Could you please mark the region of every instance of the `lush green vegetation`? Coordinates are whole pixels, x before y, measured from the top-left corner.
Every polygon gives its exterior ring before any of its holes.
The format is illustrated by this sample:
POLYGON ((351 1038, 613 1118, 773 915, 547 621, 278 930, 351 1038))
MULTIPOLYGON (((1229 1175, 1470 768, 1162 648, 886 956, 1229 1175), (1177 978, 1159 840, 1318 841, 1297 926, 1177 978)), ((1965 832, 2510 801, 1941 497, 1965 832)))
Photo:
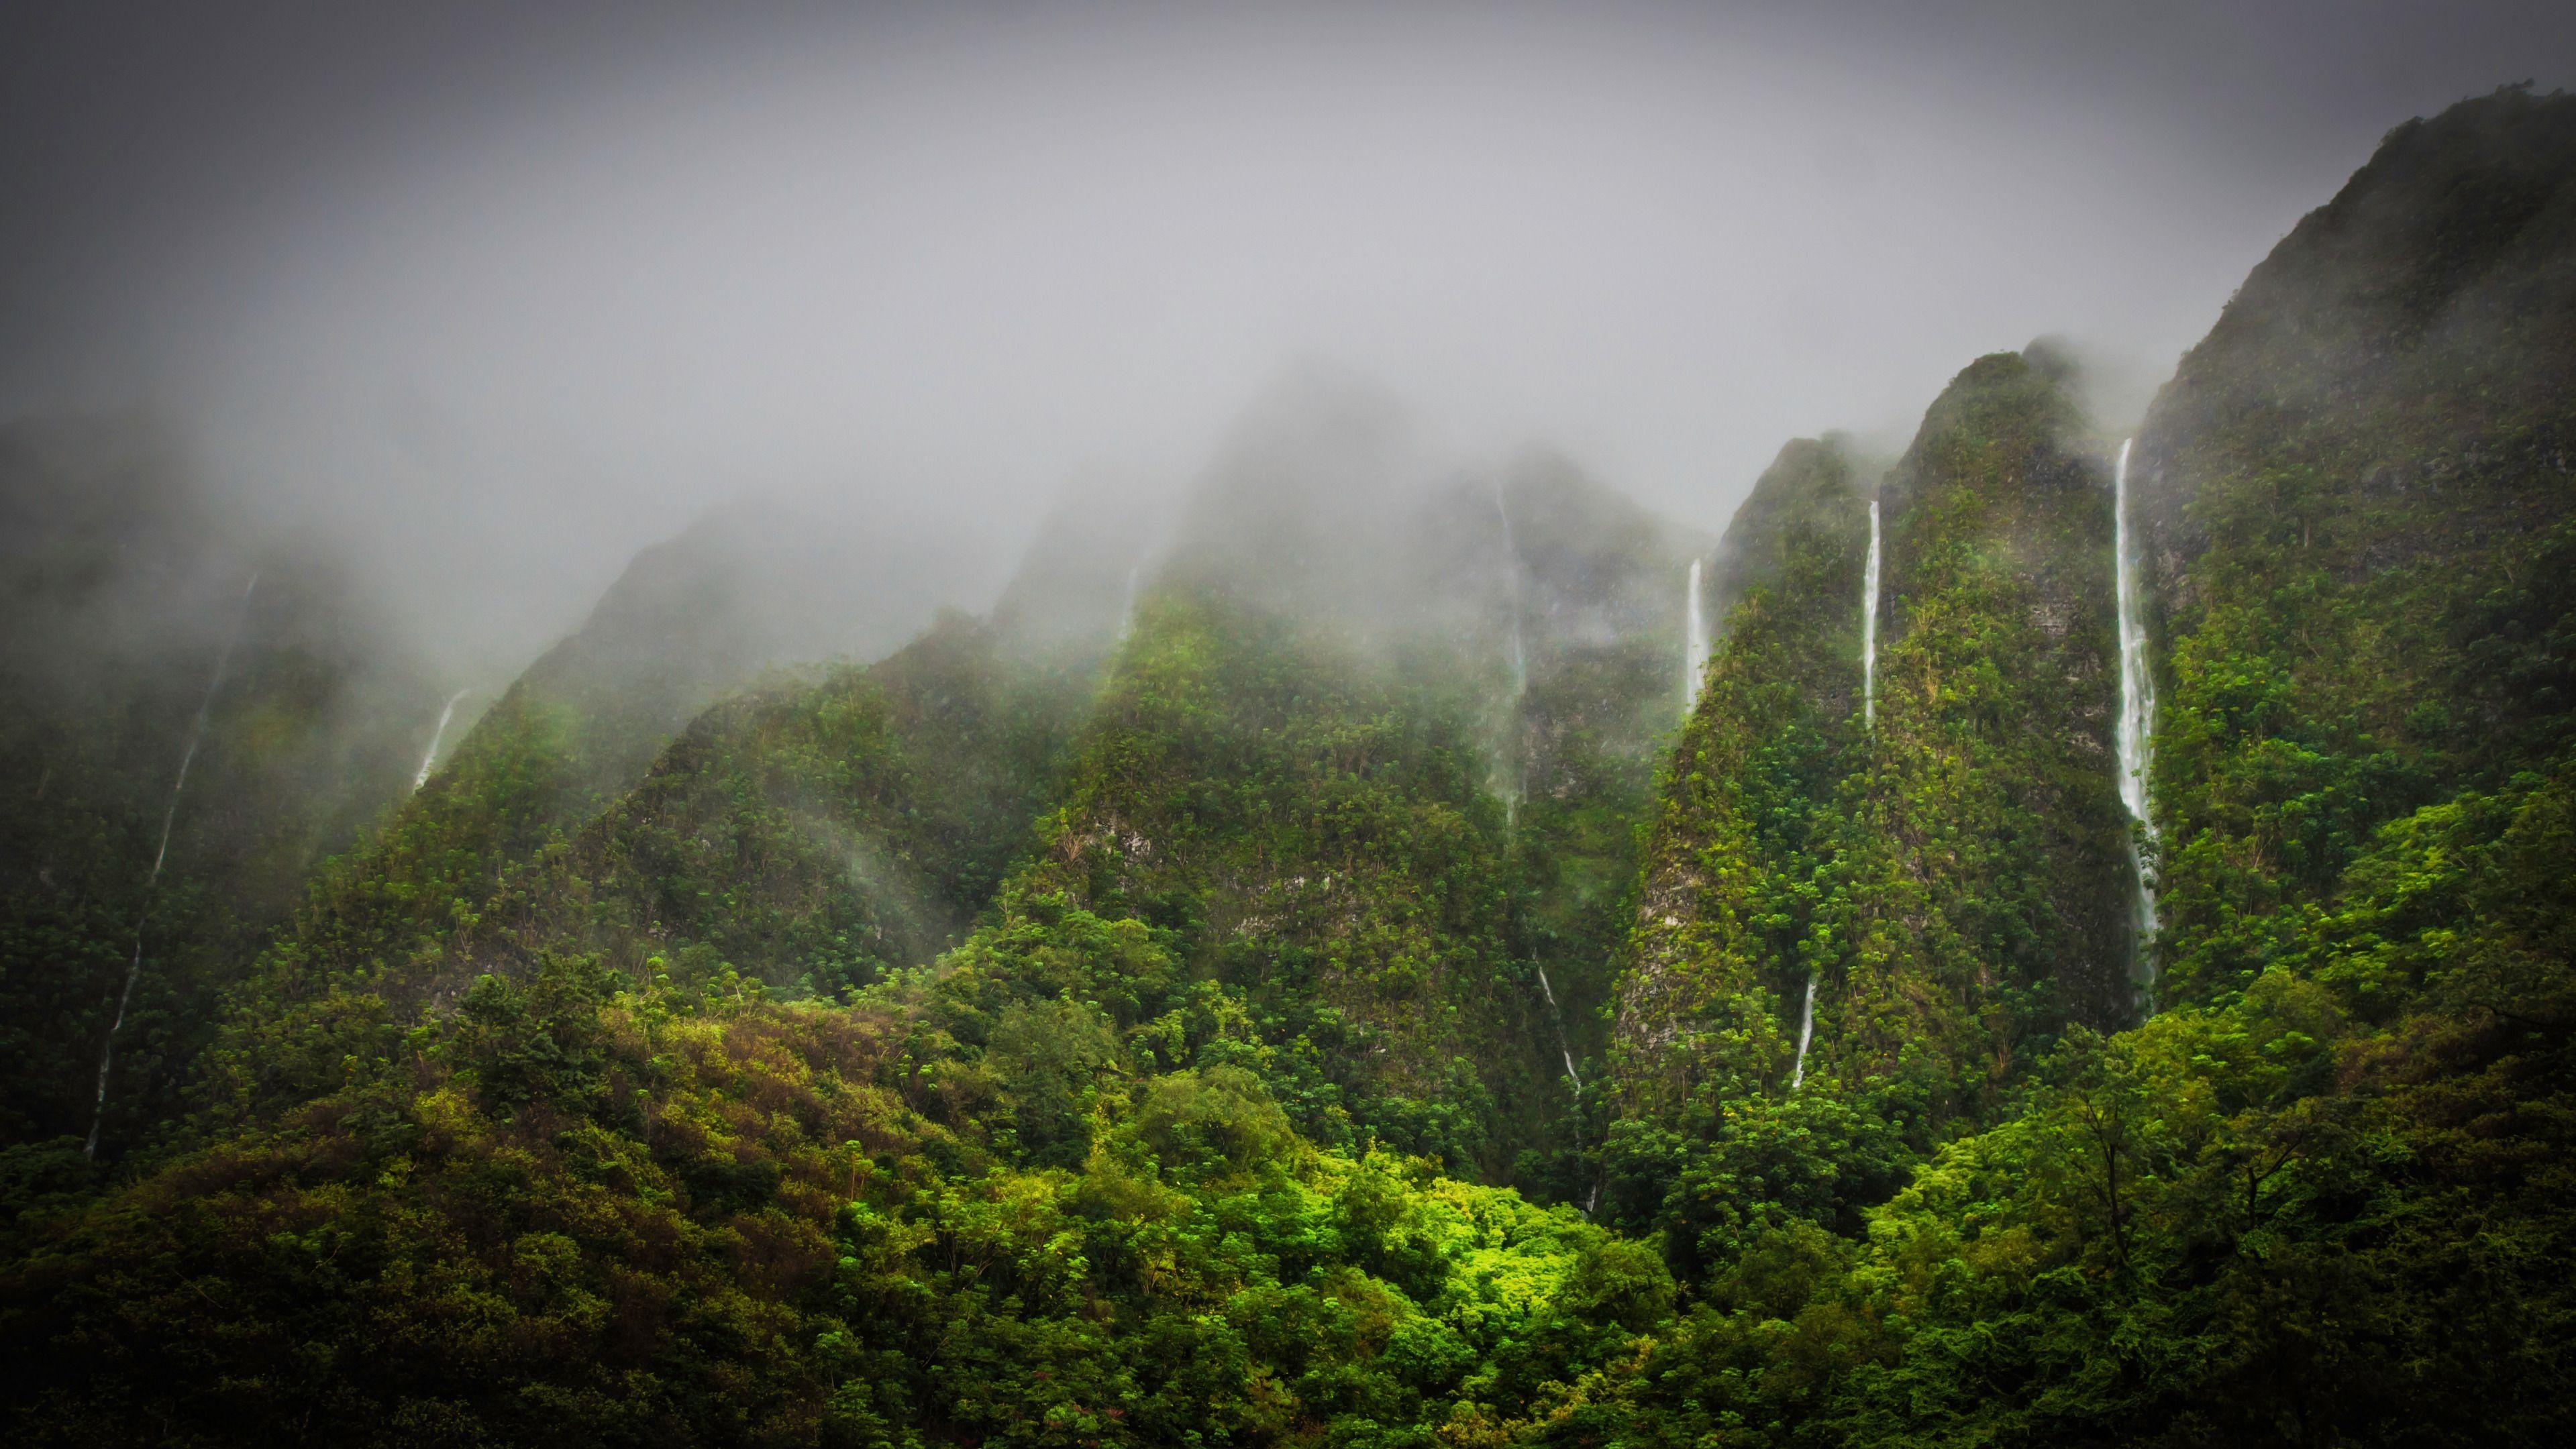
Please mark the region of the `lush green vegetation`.
POLYGON ((2083 445, 2080 419, 2041 355, 1983 358, 1955 379, 1884 486, 1885 566, 1878 716, 1861 764, 1837 789, 1835 854, 1819 884, 1817 954, 1841 992, 1820 994, 1819 1029, 1831 1069, 1854 1081, 1877 1072, 1916 1077, 1938 1112, 1989 1120, 2003 1092, 2072 1018, 2106 1029, 2129 1022, 2126 829, 2109 769, 2117 671, 2107 459, 2083 445))
POLYGON ((1848 459, 1834 446, 1805 440, 1790 444, 1759 481, 1725 538, 1718 598, 1725 624, 1666 780, 1620 1005, 1621 1082, 1640 1118, 1660 1117, 1711 1076, 1786 1082, 1810 958, 1824 813, 1859 730, 1862 582, 1868 537, 1867 506, 1848 459))
MULTIPOLYGON (((1517 574, 1479 534, 1426 591, 1438 604, 1501 578, 1532 620, 1529 687, 1496 704, 1492 621, 1301 614, 1204 568, 1171 571, 1095 672, 1032 659, 998 626, 951 618, 881 665, 769 682, 708 709, 606 785, 601 717, 529 688, 493 711, 451 768, 332 865, 238 983, 186 1101, 164 1100, 156 1145, 104 1176, 40 1124, 0 1154, 0 1427, 14 1442, 1489 1445, 2544 1444, 2576 1437, 2576 595, 2576 101, 2506 92, 2408 129, 2268 260, 2157 403, 2134 453, 2157 617, 2160 981, 2132 983, 2129 848, 2108 742, 2115 684, 2108 459, 2047 350, 1979 359, 1953 382, 1884 480, 1826 443, 1784 449, 1722 545, 1723 636, 1651 800, 1639 765, 1671 716, 1677 574, 1653 531, 1567 487, 1516 489, 1517 574), (1860 584, 1873 488, 1886 530, 1875 725, 1861 721, 1860 584), (1620 973, 1615 1010, 1557 1031, 1535 973, 1620 973), (1607 1029, 1615 1074, 1569 1102, 1558 1051, 1607 1029), (1799 1005, 1815 981, 1815 1036, 1799 1070, 1799 1005)), ((64 858, 133 850, 138 803, 95 800, 45 827, 64 858)), ((11 955, 106 971, 100 939, 11 904, 11 955)), ((1461 537, 1498 496, 1462 490, 1429 533, 1461 537)))
POLYGON ((647 982, 664 959, 696 979, 729 979, 839 1000, 894 967, 922 961, 952 942, 994 887, 1053 783, 1080 697, 1062 677, 1014 667, 981 628, 953 619, 877 667, 835 670, 816 683, 783 681, 717 706, 690 727, 615 807, 572 834, 557 823, 563 734, 540 708, 498 707, 454 763, 391 819, 370 847, 326 867, 300 920, 259 963, 206 1070, 204 1106, 219 1120, 263 1119, 402 1059, 407 1031, 464 997, 481 977, 527 975, 555 956, 580 955, 647 982))
POLYGON ((1266 1049, 1279 1054, 1272 1085, 1303 1131, 1328 1146, 1353 1146, 1373 1136, 1462 1165, 1502 1166, 1502 1113, 1531 1083, 1529 992, 1508 974, 1500 823, 1468 721, 1384 671, 1213 594, 1174 591, 1153 600, 1107 682, 1058 811, 1045 822, 1036 859, 1003 898, 1005 931, 1035 909, 1144 928, 1165 965, 1112 967, 1113 980, 1039 978, 1035 988, 1109 1002, 1121 1027, 1183 1032, 1176 1016, 1205 982, 1250 1016, 1266 1049))
MULTIPOLYGON (((2058 609, 2047 576, 2098 551, 2101 524, 1995 528, 1994 493, 1926 498, 1924 464, 1945 455, 2027 491, 2048 486, 2036 450, 2012 457, 2004 407, 2045 387, 2040 371, 1992 358, 1969 371, 1890 484, 1910 516, 1891 530, 1891 584, 1903 631, 1882 654, 1887 693, 1871 757, 1822 812, 1906 867, 1873 883, 1830 862, 1816 876, 1938 946, 1928 989, 1881 993, 1905 1012, 1889 1077, 1842 1068, 1830 1094, 1780 1093, 1777 984, 1710 1012, 1716 1067, 1686 1109, 1613 1138, 1613 1204, 1655 1223, 1696 1307, 1588 1412, 1605 1437, 1852 1442, 2550 1442, 2563 1437, 2576 1226, 2564 1206, 2571 880, 2568 655, 2566 424, 2576 103, 2506 93, 2399 132, 2348 192, 2282 244, 2161 399, 2138 448, 2161 622, 2164 701, 2154 786, 2164 849, 2161 1014, 2115 1036, 2048 1020, 2102 981, 2104 869, 2053 911, 2042 892, 1975 890, 2020 878, 2065 891, 2075 861, 2109 855, 2101 770, 2068 744, 2096 715, 2064 698, 2092 674, 2103 599, 2058 609), (1963 1042, 1940 1027, 1961 967, 1996 998, 1963 1042), (1959 1091, 2000 1026, 2022 1042, 1981 1094, 1959 1091), (1909 1081, 1904 1058, 1919 1051, 1957 1075, 1909 1081), (1995 723, 2056 719, 2015 741, 1995 723)), ((1739 831, 1745 878, 1794 876, 1805 862, 1739 831)), ((2026 439, 2076 435, 2043 401, 2026 439)))

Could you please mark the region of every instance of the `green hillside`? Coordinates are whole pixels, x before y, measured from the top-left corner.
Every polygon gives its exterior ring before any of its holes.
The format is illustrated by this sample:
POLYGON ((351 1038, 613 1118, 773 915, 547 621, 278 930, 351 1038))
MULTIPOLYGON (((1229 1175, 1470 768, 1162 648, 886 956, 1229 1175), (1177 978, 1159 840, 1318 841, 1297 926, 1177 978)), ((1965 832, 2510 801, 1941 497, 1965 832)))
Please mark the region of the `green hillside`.
POLYGON ((1843 776, 1855 768, 1860 730, 1861 625, 1868 500, 1851 461, 1834 445, 1802 439, 1787 446, 1756 484, 1721 543, 1717 604, 1723 626, 1691 719, 1677 746, 1644 869, 1629 970, 1618 996, 1622 1083, 1639 1114, 1651 1118, 1679 1109, 1701 1082, 1726 1079, 1725 1092, 1787 1078, 1803 1001, 1821 850, 1828 849, 1824 812, 1843 776))
POLYGON ((306 910, 259 963, 207 1071, 203 1100, 222 1118, 265 1119, 312 1097, 396 1067, 408 1033, 468 995, 479 979, 528 978, 573 957, 643 983, 670 979, 835 999, 954 945, 1017 854, 1056 779, 1082 700, 1079 681, 1019 664, 984 628, 956 617, 875 667, 835 669, 811 684, 785 679, 716 706, 671 742, 637 785, 588 826, 569 834, 543 815, 541 781, 555 762, 487 717, 471 744, 369 847, 327 867, 306 910))
MULTIPOLYGON (((1254 408, 1174 515, 1077 495, 987 619, 948 614, 877 663, 737 671, 753 644, 664 557, 490 711, 430 784, 316 867, 358 785, 200 850, 304 901, 217 919, 244 965, 190 987, 196 1038, 117 1119, 135 1150, 85 1162, 63 1093, 14 1095, 0 1166, 0 1429, 12 1443, 1008 1446, 2543 1445, 2576 1436, 2576 216, 2576 98, 2507 90, 2408 126, 2266 259, 2158 396, 2127 456, 2135 575, 2118 556, 2117 453, 2058 348, 1976 358, 1883 469, 1838 437, 1785 446, 1718 541, 1670 524, 1543 450, 1482 471, 1431 463, 1397 406, 1346 379, 1302 373, 1254 408), (2144 587, 2156 707, 2147 822, 2119 794, 2120 578, 2144 587), (1701 560, 1713 650, 1689 678, 1691 560, 1701 560)), ((8 991, 94 997, 130 918, 114 889, 155 827, 147 761, 190 691, 122 684, 79 710, 8 716, 8 768, 79 758, 80 809, 0 815, 64 873, 8 876, 8 991)), ((236 761, 292 671, 264 644, 214 731, 236 761)), ((26 1081, 77 1066, 12 1004, 26 1081)), ((193 865, 168 910, 224 888, 193 865)), ((78 578, 68 544, 23 577, 78 578)))

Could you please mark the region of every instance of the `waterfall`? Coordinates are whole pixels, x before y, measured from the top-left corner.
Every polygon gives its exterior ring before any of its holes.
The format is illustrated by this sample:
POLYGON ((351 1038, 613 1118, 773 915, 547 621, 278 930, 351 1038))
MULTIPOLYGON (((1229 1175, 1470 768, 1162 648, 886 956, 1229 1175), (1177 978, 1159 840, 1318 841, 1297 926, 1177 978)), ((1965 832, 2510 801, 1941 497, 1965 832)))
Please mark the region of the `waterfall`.
POLYGON ((425 785, 434 765, 445 731, 451 722, 457 704, 469 693, 471 689, 459 689, 447 699, 442 709, 415 778, 413 788, 416 791, 425 785))
POLYGON ((158 844, 138 909, 134 945, 115 1013, 102 1046, 93 1119, 83 1153, 86 1159, 94 1159, 103 1123, 112 1067, 114 1045, 127 1013, 142 967, 145 925, 151 900, 166 861, 178 804, 195 756, 200 749, 212 706, 238 642, 248 623, 251 601, 259 576, 254 572, 245 589, 235 626, 225 639, 197 711, 166 806, 158 844))
POLYGON ((1812 970, 1807 979, 1792 1085, 1793 1091, 1802 1084, 1804 1062, 1808 1054, 1812 1038, 1815 996, 1818 976, 1812 970))
POLYGON ((1543 966, 1537 966, 1537 973, 1559 1042, 1561 1056, 1567 1076, 1572 1083, 1575 1091, 1579 1096, 1583 1086, 1570 1051, 1570 1045, 1565 1034, 1561 1010, 1553 993, 1551 984, 1543 966))
MULTIPOLYGON (((1864 679, 1863 704, 1865 729, 1874 729, 1874 682, 1878 604, 1881 576, 1881 519, 1879 499, 1872 498, 1868 511, 1870 534, 1864 568, 1861 614, 1864 679)), ((1812 969, 1807 977, 1792 1082, 1792 1091, 1802 1086, 1804 1066, 1812 1041, 1817 974, 1812 969)))
POLYGON ((1121 619, 1117 631, 1117 639, 1123 642, 1132 631, 1137 609, 1143 561, 1139 560, 1131 566, 1127 579, 1121 619))
POLYGON ((1697 695, 1701 686, 1710 649, 1701 593, 1702 561, 1694 558, 1689 565, 1686 587, 1685 647, 1684 656, 1684 718, 1688 717, 1695 707, 1697 695))
MULTIPOLYGON (((2152 763, 2152 731, 2155 701, 2146 652, 2147 638, 2129 515, 2128 474, 2133 438, 2121 443, 2114 474, 2116 611, 2120 656, 2120 706, 2115 729, 2119 795, 2146 842, 2151 845, 2158 839, 2148 800, 2148 776, 2152 763)), ((2146 945, 2158 927, 2155 897, 2144 859, 2133 838, 2132 857, 2137 873, 2136 923, 2140 936, 2140 958, 2151 982, 2154 963, 2146 945)))
POLYGON ((1881 530, 1879 501, 1873 497, 1868 508, 1870 536, 1864 571, 1862 609, 1864 684, 1864 729, 1874 729, 1874 680, 1878 606, 1881 576, 1881 530))

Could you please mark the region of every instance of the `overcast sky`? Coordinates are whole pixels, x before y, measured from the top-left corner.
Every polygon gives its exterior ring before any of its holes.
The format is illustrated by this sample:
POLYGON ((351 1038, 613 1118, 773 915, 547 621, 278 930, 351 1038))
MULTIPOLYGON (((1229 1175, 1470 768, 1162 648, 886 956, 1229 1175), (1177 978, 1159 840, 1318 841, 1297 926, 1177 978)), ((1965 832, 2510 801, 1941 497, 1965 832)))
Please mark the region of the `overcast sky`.
POLYGON ((745 491, 801 490, 947 521, 989 539, 993 569, 957 581, 957 602, 979 606, 1045 504, 1077 475, 1184 479, 1248 400, 1295 359, 1326 359, 1385 381, 1464 457, 1544 439, 1658 509, 1717 528, 1784 438, 1831 428, 1902 430, 1967 359, 2061 332, 2112 360, 2113 410, 2134 409, 2262 255, 2403 120, 2510 81, 2576 84, 2576 5, 2557 3, 1017 6, 130 4, 28 0, 0 9, 0 413, 142 405, 183 423, 219 474, 278 516, 349 538, 459 656, 531 650, 572 624, 632 551, 745 491))

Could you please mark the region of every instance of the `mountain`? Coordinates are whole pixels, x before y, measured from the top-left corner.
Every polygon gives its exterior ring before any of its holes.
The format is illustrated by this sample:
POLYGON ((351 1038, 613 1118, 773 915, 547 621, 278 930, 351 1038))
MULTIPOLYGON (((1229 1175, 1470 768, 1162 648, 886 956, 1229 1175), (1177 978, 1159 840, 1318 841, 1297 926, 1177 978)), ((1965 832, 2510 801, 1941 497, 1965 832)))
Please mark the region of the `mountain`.
POLYGON ((1258 403, 1169 521, 1076 495, 990 619, 942 616, 886 657, 721 683, 732 607, 659 563, 373 836, 317 873, 307 905, 232 988, 196 1095, 149 1151, 90 1167, 60 1140, 0 1148, 0 1416, 14 1442, 983 1444, 1699 1445, 2559 1443, 2575 1432, 2576 778, 2571 772, 2568 378, 2576 348, 2576 99, 2506 90, 2407 127, 2256 271, 2123 447, 2077 409, 2082 380, 2055 345, 1970 361, 1883 469, 1835 438, 1790 443, 1715 543, 1657 519, 1543 450, 1478 469, 1432 459, 1382 394, 1305 374, 1258 403), (2125 719, 2150 721, 2142 820, 2124 807, 2125 719))
POLYGON ((1677 745, 1645 859, 1629 965, 1618 986, 1617 1023, 1621 1084, 1635 1105, 1674 1108, 1735 1049, 1724 1038, 1749 1032, 1751 1056, 1735 1069, 1777 1078, 1805 1010, 1806 941, 1813 929, 1815 876, 1830 833, 1823 816, 1842 777, 1855 767, 1862 681, 1863 586, 1870 538, 1869 499, 1852 459, 1832 443, 1802 439, 1785 446, 1739 509, 1717 549, 1714 593, 1720 635, 1691 718, 1677 745))
POLYGON ((578 954, 644 980, 751 982, 792 995, 840 998, 898 968, 923 965, 959 939, 1018 855, 1061 774, 1072 732, 1088 708, 1088 677, 1031 665, 996 628, 951 614, 885 661, 772 678, 703 711, 594 819, 569 829, 556 808, 570 770, 528 714, 496 709, 449 765, 363 849, 323 870, 303 912, 262 958, 208 1070, 207 1095, 225 1114, 257 1120, 389 1066, 407 1029, 456 1006, 485 978, 534 979, 551 959, 578 954))
MULTIPOLYGON (((1617 1124, 1604 1164, 1626 1220, 1660 1225, 1668 1257, 1706 1306, 1576 1419, 1662 1441, 1752 1422, 1780 1442, 2546 1442, 2563 1437, 2571 1219, 2564 1170, 2571 1075, 2569 668, 2576 600, 2567 593, 2570 277, 2576 277, 2576 99, 2505 91, 2398 129, 2334 202, 2303 220, 2256 272, 2156 400, 2129 460, 2156 715, 2144 851, 2158 895, 2153 1017, 2114 1035, 2082 1021, 2087 981, 2100 1011, 2118 941, 2101 750, 2107 624, 2098 461, 2056 416, 2046 359, 1985 359, 1960 377, 1891 481, 1885 698, 1854 821, 1915 879, 1821 870, 1823 938, 1894 987, 1871 942, 1934 946, 1880 957, 1892 968, 1979 947, 1992 1004, 1979 1021, 1959 1012, 1955 972, 1877 995, 1894 1040, 1954 1053, 2048 1021, 2009 988, 2056 968, 2076 1019, 2014 1051, 2020 1085, 1925 1134, 1942 1101, 1847 1064, 1782 1094, 1776 980, 1718 1037, 1753 1062, 1674 1112, 1617 1124), (2071 824, 1978 839, 1973 828, 2055 799, 2071 824), (2000 482, 2053 512, 1996 507, 2000 482), (2029 929, 1995 931, 2001 904, 2029 929)), ((1832 1051, 1831 994, 1820 994, 1818 1052, 1832 1051)))
POLYGON ((1157 583, 1227 600, 1318 634, 1362 669, 1393 669, 1408 686, 1398 710, 1468 735, 1483 764, 1476 792, 1499 805, 1503 967, 1513 984, 1514 1060, 1487 1059, 1484 1087, 1518 1123, 1503 1138, 1540 1156, 1515 1169, 1521 1180, 1567 1196, 1585 1191, 1567 1151, 1584 1134, 1577 1091, 1605 1050, 1602 1013, 1635 879, 1636 831, 1684 702, 1689 567, 1711 541, 1646 511, 1548 449, 1528 448, 1490 469, 1460 469, 1429 462, 1395 401, 1346 375, 1298 372, 1248 412, 1186 506, 1157 583))
POLYGON ((2112 729, 2117 700, 2109 465, 2043 353, 1980 358, 1937 399, 1912 445, 1882 486, 1884 612, 1876 726, 1864 777, 1851 783, 1837 870, 1820 913, 1844 950, 1838 970, 1848 994, 1825 1019, 1859 1060, 1894 1069, 1910 1047, 1940 1058, 1952 1079, 1935 1088, 1991 1109, 2002 1086, 2071 1019, 2105 1031, 2130 1022, 2127 827, 2116 796, 2112 729))
POLYGON ((2200 1002, 2243 988, 2328 901, 2384 824, 2472 789, 2489 793, 2563 762, 2576 703, 2565 625, 2576 596, 2569 478, 2576 465, 2576 269, 2567 240, 2576 224, 2576 106, 2510 90, 2399 128, 2331 204, 2307 217, 2258 268, 2158 398, 2136 442, 2135 493, 2161 673, 2156 792, 2164 835, 2165 995, 2200 1002))
POLYGON ((1876 490, 1882 533, 1872 718, 1861 718, 1863 587, 1871 524, 1847 459, 1823 444, 1792 444, 1756 487, 1728 534, 1721 597, 1737 597, 1666 797, 1621 1008, 1625 1052, 1640 1092, 1667 1097, 1712 1074, 1779 1087, 1785 1078, 1906 1079, 1935 1113, 1983 1117, 2071 1017, 2110 1030, 2129 1018, 2123 921, 2131 886, 2110 741, 2117 663, 2110 575, 2111 493, 2105 467, 2047 361, 2006 353, 1974 363, 1935 401, 1911 447, 1876 490))
POLYGON ((119 1153, 173 1117, 222 995, 300 897, 309 874, 406 788, 441 698, 385 613, 327 548, 258 535, 190 472, 178 442, 145 418, 27 418, 0 429, 0 1111, 0 1143, 71 1137, 119 1153))
MULTIPOLYGON (((581 892, 615 853, 585 842, 648 777, 675 739, 710 707, 792 661, 876 656, 930 623, 934 607, 924 585, 951 565, 939 547, 789 505, 765 502, 728 509, 636 557, 578 630, 542 655, 484 712, 423 782, 351 850, 318 869, 292 923, 261 953, 209 1090, 217 1103, 299 1100, 313 1082, 274 1058, 250 1061, 251 1047, 315 1011, 334 1021, 315 1042, 356 1031, 360 1056, 376 1055, 375 1037, 466 990, 508 933, 554 941, 563 901, 526 901, 523 892, 570 894, 540 880, 575 852, 581 892)), ((707 722, 694 747, 702 751, 727 731, 767 727, 737 715, 707 722)), ((333 1051, 317 1045, 323 1078, 341 1075, 333 1051)), ((671 768, 709 769, 702 755, 685 754, 671 768)), ((771 693, 796 697, 799 686, 779 679, 771 693)), ((766 764, 735 761, 734 767, 761 778, 766 764)), ((822 709, 812 694, 798 696, 809 715, 822 709)), ((784 962, 759 962, 754 972, 788 970, 784 962)), ((842 967, 818 966, 828 983, 842 967)))
MULTIPOLYGON (((584 823, 636 782, 663 747, 706 707, 770 669, 839 658, 863 663, 885 656, 930 624, 964 566, 962 551, 884 520, 855 519, 792 503, 766 500, 721 509, 677 537, 640 552, 577 629, 530 665, 486 715, 495 733, 545 758, 546 779, 527 782, 544 795, 524 802, 534 818, 569 828, 584 823)), ((469 733, 453 758, 462 762, 484 747, 469 733)))

